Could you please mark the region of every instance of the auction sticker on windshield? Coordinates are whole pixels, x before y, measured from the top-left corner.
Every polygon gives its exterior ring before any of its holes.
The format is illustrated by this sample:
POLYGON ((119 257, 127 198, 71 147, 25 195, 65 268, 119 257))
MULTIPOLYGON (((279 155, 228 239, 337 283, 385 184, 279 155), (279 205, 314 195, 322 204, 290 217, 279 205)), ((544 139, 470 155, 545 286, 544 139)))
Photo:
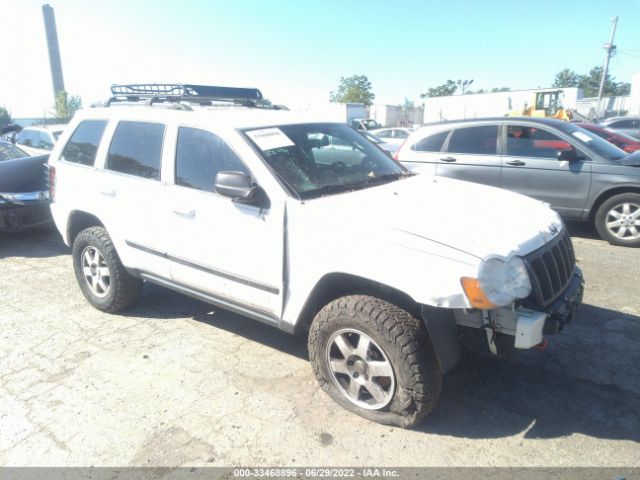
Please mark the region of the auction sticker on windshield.
POLYGON ((294 144, 289 137, 278 128, 266 128, 268 129, 263 129, 247 131, 246 133, 262 151, 291 146, 295 145, 294 144))

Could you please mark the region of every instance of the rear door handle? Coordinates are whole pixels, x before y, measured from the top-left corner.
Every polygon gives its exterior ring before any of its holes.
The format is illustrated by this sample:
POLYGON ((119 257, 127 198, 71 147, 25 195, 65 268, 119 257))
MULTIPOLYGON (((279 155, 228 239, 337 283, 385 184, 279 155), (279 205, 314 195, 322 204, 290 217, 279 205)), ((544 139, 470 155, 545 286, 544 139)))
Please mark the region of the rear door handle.
POLYGON ((526 165, 526 163, 522 161, 518 160, 515 160, 511 161, 506 161, 505 163, 509 165, 516 166, 522 166, 526 165))
POLYGON ((195 218, 196 213, 195 210, 191 210, 185 211, 183 210, 173 209, 173 212, 177 215, 187 218, 195 218))
POLYGON ((100 193, 105 196, 110 197, 115 197, 116 193, 116 191, 114 190, 101 190, 100 193))
POLYGON ((440 160, 446 162, 456 162, 457 160, 456 158, 452 157, 445 157, 440 159, 440 160))

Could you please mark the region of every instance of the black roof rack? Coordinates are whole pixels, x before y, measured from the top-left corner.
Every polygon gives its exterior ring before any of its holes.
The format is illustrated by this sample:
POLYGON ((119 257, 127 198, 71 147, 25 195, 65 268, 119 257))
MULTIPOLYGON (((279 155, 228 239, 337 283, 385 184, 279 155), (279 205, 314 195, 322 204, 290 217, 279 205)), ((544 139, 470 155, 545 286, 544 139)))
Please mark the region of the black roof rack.
POLYGON ((155 83, 153 84, 124 84, 111 86, 112 97, 106 103, 106 107, 115 102, 135 102, 144 100, 149 105, 159 102, 187 102, 210 106, 212 102, 230 102, 247 106, 256 106, 257 102, 263 99, 262 93, 258 89, 184 84, 165 84, 155 83))

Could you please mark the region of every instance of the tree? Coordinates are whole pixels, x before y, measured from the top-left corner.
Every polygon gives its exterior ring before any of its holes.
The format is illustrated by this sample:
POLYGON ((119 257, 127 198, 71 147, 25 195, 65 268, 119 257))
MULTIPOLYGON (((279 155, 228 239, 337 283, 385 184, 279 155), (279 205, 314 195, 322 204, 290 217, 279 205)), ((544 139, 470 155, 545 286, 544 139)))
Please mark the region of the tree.
POLYGON ((12 121, 11 115, 9 111, 3 106, 0 106, 0 132, 1 132, 3 128, 10 124, 12 121))
POLYGON ((399 106, 403 108, 401 109, 408 110, 415 108, 415 102, 411 101, 406 96, 403 103, 399 105, 399 106))
POLYGON ((568 68, 565 68, 556 74, 554 81, 552 85, 554 87, 560 88, 564 88, 577 87, 579 83, 581 77, 576 72, 568 68))
POLYGON ((491 89, 491 93, 504 92, 506 92, 511 91, 510 87, 495 87, 491 89))
MULTIPOLYGON (((582 89, 585 97, 595 97, 598 95, 603 71, 603 67, 599 66, 594 66, 588 74, 579 75, 573 70, 566 68, 557 73, 552 86, 559 88, 563 88, 578 87, 582 89)), ((630 94, 630 84, 623 82, 616 82, 614 78, 608 73, 606 74, 603 92, 603 96, 621 96, 630 94)))
POLYGON ((421 98, 432 97, 449 96, 454 94, 458 87, 455 81, 448 79, 446 83, 436 87, 432 87, 428 89, 426 93, 422 93, 420 96, 421 98))
POLYGON ((76 111, 82 108, 82 99, 78 96, 71 96, 65 91, 61 91, 56 97, 54 107, 54 113, 57 118, 68 122, 73 116, 76 111))
POLYGON ((375 95, 372 91, 372 86, 366 75, 355 75, 348 77, 341 77, 339 86, 337 90, 330 92, 330 101, 336 103, 362 103, 367 106, 372 105, 375 95))

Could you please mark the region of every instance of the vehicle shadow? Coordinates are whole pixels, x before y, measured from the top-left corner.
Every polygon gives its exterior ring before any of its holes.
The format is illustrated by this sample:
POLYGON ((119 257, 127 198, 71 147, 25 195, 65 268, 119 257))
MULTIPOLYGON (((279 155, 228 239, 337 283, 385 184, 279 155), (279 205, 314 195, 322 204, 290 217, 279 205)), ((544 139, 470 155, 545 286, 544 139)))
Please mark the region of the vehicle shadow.
MULTIPOLYGON (((640 317, 591 305, 583 305, 574 321, 558 336, 549 337, 550 344, 546 351, 516 351, 510 358, 502 359, 477 351, 465 350, 459 364, 445 376, 441 400, 435 410, 416 430, 427 433, 470 438, 496 438, 521 434, 526 438, 556 438, 576 433, 602 438, 640 441, 640 317)), ((142 302, 125 314, 155 318, 188 317, 246 338, 300 359, 309 359, 305 336, 293 337, 276 329, 153 285, 146 285, 142 302)))
POLYGON ((0 233, 0 259, 12 257, 33 258, 41 258, 52 257, 69 254, 70 250, 64 243, 57 230, 52 226, 48 226, 16 233, 0 233))
POLYGON ((137 316, 162 319, 191 317, 192 319, 262 344, 282 352, 305 360, 309 359, 305 336, 292 336, 271 326, 263 324, 257 321, 211 305, 165 288, 153 284, 145 283, 143 296, 137 305, 121 313, 127 316, 137 316))
POLYGON ((566 221, 565 223, 569 232, 572 237, 576 237, 588 239, 602 240, 596 230, 592 223, 588 222, 574 222, 566 221))
POLYGON ((640 317, 590 305, 584 305, 573 323, 559 336, 550 338, 549 348, 544 351, 518 351, 510 359, 500 359, 480 353, 465 351, 465 357, 445 378, 442 397, 434 412, 419 429, 429 433, 475 438, 494 438, 524 433, 524 438, 555 438, 577 433, 602 438, 630 440, 640 442, 640 329, 640 317))

